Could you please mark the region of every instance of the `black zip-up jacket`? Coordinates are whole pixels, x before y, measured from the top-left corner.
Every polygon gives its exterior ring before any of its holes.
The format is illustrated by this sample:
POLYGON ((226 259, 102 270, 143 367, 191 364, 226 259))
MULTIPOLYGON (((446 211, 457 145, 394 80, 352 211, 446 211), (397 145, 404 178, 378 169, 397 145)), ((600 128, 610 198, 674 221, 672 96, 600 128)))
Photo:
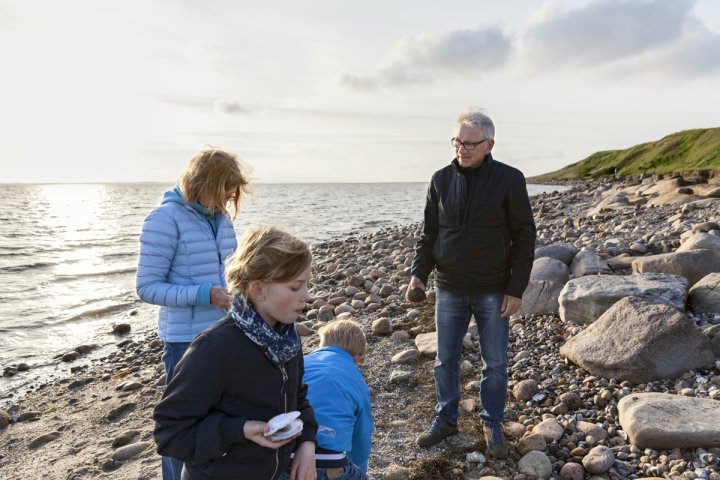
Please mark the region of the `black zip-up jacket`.
POLYGON ((155 427, 154 434, 159 454, 181 459, 193 480, 216 479, 273 480, 285 471, 290 462, 290 455, 295 446, 305 441, 316 441, 317 423, 312 409, 306 397, 307 387, 302 381, 304 371, 302 350, 281 368, 268 359, 262 349, 252 342, 235 324, 232 318, 226 317, 199 335, 193 342, 177 366, 174 375, 154 413, 155 427), (298 440, 276 450, 263 447, 244 437, 243 431, 245 420, 267 421, 275 415, 294 410, 299 410, 305 426, 298 440))
POLYGON ((534 258, 536 230, 524 176, 519 170, 497 161, 489 153, 477 168, 462 170, 456 159, 433 175, 428 190, 424 216, 423 232, 417 245, 411 273, 425 283, 432 270, 436 268, 435 282, 438 287, 460 293, 501 293, 520 298, 528 284, 534 258))

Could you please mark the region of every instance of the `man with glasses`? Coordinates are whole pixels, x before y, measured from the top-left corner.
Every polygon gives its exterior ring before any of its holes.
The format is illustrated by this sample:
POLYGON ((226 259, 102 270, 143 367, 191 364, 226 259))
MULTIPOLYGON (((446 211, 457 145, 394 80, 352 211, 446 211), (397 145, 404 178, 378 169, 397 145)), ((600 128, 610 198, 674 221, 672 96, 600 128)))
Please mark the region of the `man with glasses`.
POLYGON ((494 143, 494 125, 491 119, 480 111, 467 109, 457 118, 455 135, 451 140, 455 155, 451 163, 434 174, 429 185, 424 215, 423 233, 416 247, 407 297, 414 288, 425 290, 429 274, 435 268, 437 353, 434 371, 436 384, 436 415, 427 431, 418 436, 417 441, 421 447, 429 447, 458 432, 457 425, 460 390, 460 361, 462 345, 472 315, 478 327, 481 360, 483 364, 480 397, 483 409, 480 415, 489 454, 502 458, 508 457, 508 446, 502 430, 503 414, 506 401, 508 377, 507 371, 508 317, 520 310, 522 294, 528 283, 534 257, 536 231, 524 176, 519 170, 494 160, 491 154, 494 143))

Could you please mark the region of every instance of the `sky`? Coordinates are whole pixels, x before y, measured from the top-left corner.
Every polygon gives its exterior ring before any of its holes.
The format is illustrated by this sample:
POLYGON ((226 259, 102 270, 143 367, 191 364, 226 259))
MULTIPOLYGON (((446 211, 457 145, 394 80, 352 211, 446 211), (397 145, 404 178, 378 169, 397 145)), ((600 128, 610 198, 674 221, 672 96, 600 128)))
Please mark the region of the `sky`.
POLYGON ((454 157, 450 142, 458 113, 469 106, 484 109, 497 126, 493 156, 531 176, 555 170, 602 150, 620 149, 656 140, 676 131, 720 126, 720 3, 715 0, 515 0, 511 1, 345 0, 209 0, 202 2, 183 0, 0 0, 0 183, 175 181, 194 154, 208 145, 234 151, 251 170, 252 181, 265 183, 426 181, 454 157))

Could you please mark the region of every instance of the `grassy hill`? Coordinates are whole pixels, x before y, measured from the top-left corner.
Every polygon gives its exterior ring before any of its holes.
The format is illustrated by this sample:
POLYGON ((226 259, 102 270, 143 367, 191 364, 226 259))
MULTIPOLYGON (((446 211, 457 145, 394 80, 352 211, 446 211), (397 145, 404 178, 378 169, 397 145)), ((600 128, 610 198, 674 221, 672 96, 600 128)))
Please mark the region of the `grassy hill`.
POLYGON ((642 173, 653 173, 666 174, 705 171, 720 172, 720 128, 686 130, 671 134, 657 141, 641 144, 627 149, 596 152, 583 160, 565 167, 559 170, 530 178, 531 182, 565 179, 587 179, 615 175, 638 175, 642 173))

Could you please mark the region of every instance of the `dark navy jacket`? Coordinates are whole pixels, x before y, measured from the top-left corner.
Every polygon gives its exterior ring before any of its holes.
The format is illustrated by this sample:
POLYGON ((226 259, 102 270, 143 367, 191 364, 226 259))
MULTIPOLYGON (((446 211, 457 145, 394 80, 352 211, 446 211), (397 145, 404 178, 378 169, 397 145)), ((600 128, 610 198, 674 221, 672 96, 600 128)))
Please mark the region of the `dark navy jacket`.
POLYGON ((435 283, 441 288, 461 293, 502 293, 520 298, 528 283, 534 257, 536 230, 524 176, 519 170, 497 161, 489 153, 478 168, 462 170, 456 160, 433 175, 428 189, 421 240, 418 244, 411 272, 425 283, 433 268, 437 269, 435 283))
POLYGON ((280 368, 268 359, 263 351, 236 326, 233 319, 226 317, 198 336, 177 365, 174 375, 154 413, 155 427, 154 434, 159 454, 182 460, 192 479, 253 479, 273 480, 285 471, 290 462, 290 455, 295 446, 293 442, 277 450, 266 448, 246 439, 243 433, 244 423, 248 420, 266 421, 281 413, 298 410, 304 423, 304 429, 297 443, 316 440, 317 423, 312 409, 306 397, 307 388, 303 381, 304 368, 302 351, 280 368))

